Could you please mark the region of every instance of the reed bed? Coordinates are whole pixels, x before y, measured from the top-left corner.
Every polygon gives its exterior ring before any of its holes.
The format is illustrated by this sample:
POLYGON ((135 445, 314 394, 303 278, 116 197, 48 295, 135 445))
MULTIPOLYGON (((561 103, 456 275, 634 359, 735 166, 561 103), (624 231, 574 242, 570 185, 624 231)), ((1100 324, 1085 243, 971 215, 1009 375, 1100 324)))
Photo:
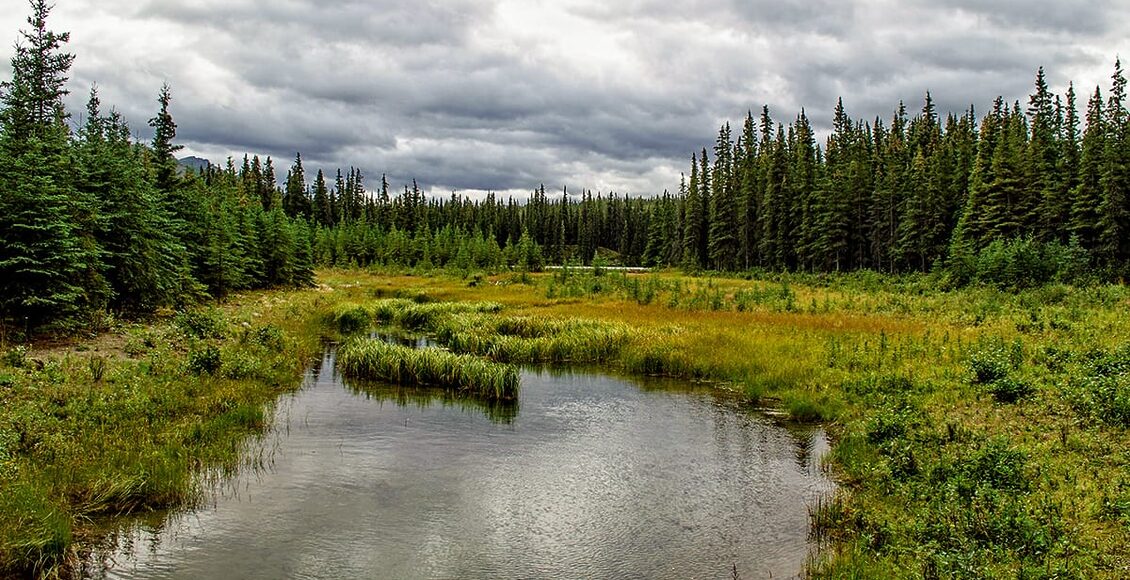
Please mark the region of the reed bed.
POLYGON ((398 325, 408 329, 419 330, 429 330, 436 325, 438 321, 449 316, 467 313, 497 313, 503 309, 499 303, 487 302, 461 303, 449 302, 420 303, 412 300, 392 298, 374 301, 370 307, 374 320, 378 322, 398 325))
POLYGON ((433 348, 416 349, 390 344, 378 339, 354 339, 343 345, 337 353, 337 366, 346 377, 384 381, 401 385, 439 387, 490 399, 503 400, 517 399, 520 383, 517 367, 488 361, 475 356, 457 354, 433 348))

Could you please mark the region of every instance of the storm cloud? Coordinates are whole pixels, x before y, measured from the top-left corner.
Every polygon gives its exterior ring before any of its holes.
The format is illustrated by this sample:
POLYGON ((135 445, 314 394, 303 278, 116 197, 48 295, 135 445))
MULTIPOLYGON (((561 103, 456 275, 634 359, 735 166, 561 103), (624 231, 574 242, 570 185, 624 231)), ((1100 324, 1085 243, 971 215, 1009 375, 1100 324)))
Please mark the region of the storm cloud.
MULTIPOLYGON (((199 0, 189 3, 148 0, 58 0, 50 27, 73 34, 68 49, 76 54, 68 104, 77 117, 92 83, 97 83, 103 101, 126 116, 138 138, 146 139, 161 83, 173 87, 173 111, 186 152, 218 161, 248 153, 274 157, 281 176, 298 150, 309 169, 361 168, 372 185, 385 172, 396 187, 415 179, 432 193, 495 191, 520 194, 540 185, 647 195, 675 187, 692 151, 710 146, 717 127, 768 105, 778 121, 793 119, 802 107, 818 129, 827 129, 838 96, 855 118, 888 117, 901 100, 914 112, 928 90, 941 111, 984 110, 997 95, 1024 102, 1037 67, 1044 66, 1053 89, 1061 93, 1071 79, 1083 95, 1099 83, 1106 91, 1116 55, 1127 53, 1130 9, 1122 3, 1063 0, 944 1, 726 0, 624 0, 614 3, 591 0, 353 0, 328 4, 311 0, 199 0)), ((0 24, 14 41, 28 11, 13 6, 0 15, 0 24)))

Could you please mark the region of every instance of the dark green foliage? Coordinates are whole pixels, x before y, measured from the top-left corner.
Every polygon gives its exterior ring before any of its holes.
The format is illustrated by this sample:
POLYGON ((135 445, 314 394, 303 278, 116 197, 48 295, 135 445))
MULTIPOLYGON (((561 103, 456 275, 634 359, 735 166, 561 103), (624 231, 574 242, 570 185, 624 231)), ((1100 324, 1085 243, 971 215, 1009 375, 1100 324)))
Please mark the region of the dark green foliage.
POLYGON ((172 218, 145 173, 144 164, 145 150, 131 144, 128 128, 116 113, 104 118, 101 114, 96 93, 92 91, 86 124, 80 132, 75 151, 79 164, 76 184, 79 191, 88 195, 95 204, 94 236, 102 252, 101 259, 103 274, 110 287, 109 303, 117 309, 135 312, 147 312, 159 307, 172 305, 192 283, 189 279, 187 256, 184 247, 175 236, 172 218))
POLYGON ((712 151, 696 151, 676 194, 641 200, 586 192, 551 200, 541 185, 524 205, 513 200, 426 199, 415 185, 390 198, 386 180, 358 221, 347 221, 360 178, 354 169, 331 192, 315 183, 316 224, 314 262, 326 265, 385 265, 451 269, 466 274, 522 267, 518 247, 524 233, 547 264, 590 263, 599 253, 612 265, 678 266, 691 271, 760 268, 776 271, 942 271, 942 280, 957 284, 982 283, 1012 290, 1054 282, 1082 284, 1122 274, 1130 260, 1122 249, 1127 210, 1122 179, 1126 117, 1121 97, 1092 98, 1081 139, 1073 87, 1063 100, 1049 91, 1047 78, 1041 69, 1027 107, 998 98, 989 113, 978 119, 971 107, 960 114, 939 115, 929 92, 920 113, 912 117, 901 102, 889 122, 852 120, 838 102, 831 134, 822 148, 815 143, 815 132, 803 111, 788 126, 773 122, 766 106, 758 119, 748 113, 735 143, 729 124, 722 125, 712 151), (502 261, 492 260, 495 251, 478 243, 479 236, 502 247, 502 261))
MULTIPOLYGON (((4 83, 0 130, 0 323, 20 330, 80 324, 102 309, 140 313, 196 301, 206 292, 217 295, 244 288, 312 284, 313 258, 309 228, 282 213, 270 159, 237 175, 231 163, 226 173, 210 166, 202 177, 182 176, 176 160, 176 126, 170 110, 171 90, 163 85, 158 99, 159 113, 149 121, 155 132, 150 146, 133 143, 128 127, 117 113, 103 116, 96 90, 92 90, 84 125, 72 135, 62 101, 73 56, 60 51, 69 35, 50 32, 45 24, 50 8, 43 0, 34 0, 29 25, 12 61, 13 79, 4 83), (253 190, 257 196, 252 204, 240 193, 253 190)), ((302 190, 300 175, 290 189, 302 190)), ((300 199, 292 204, 298 210, 305 208, 300 199)))
POLYGON ((1035 287, 1053 282, 1072 283, 1086 283, 1091 275, 1091 256, 1075 241, 1065 245, 1057 241, 1039 242, 1027 237, 1007 240, 996 239, 974 255, 959 255, 951 260, 949 274, 952 280, 958 284, 981 283, 1012 290, 1035 287))
POLYGON ((1029 383, 1010 377, 1002 377, 989 384, 989 391, 998 402, 1007 403, 1014 403, 1021 399, 1025 398, 1033 392, 1033 388, 1029 383))
POLYGON ((175 326, 187 337, 198 339, 223 338, 227 332, 227 323, 221 310, 212 308, 178 313, 174 320, 175 326))
POLYGON ((0 246, 0 318, 19 326, 33 327, 67 316, 77 316, 85 307, 98 307, 106 294, 105 283, 99 275, 99 254, 91 239, 90 224, 83 222, 91 209, 89 199, 80 196, 73 183, 75 167, 69 153, 69 135, 62 100, 73 55, 61 52, 62 45, 68 41, 68 33, 57 34, 45 28, 49 7, 43 0, 32 2, 33 15, 27 20, 32 29, 23 32, 12 60, 13 79, 3 84, 3 108, 0 113, 0 231, 4 238, 0 246))
POLYGON ((973 353, 970 357, 971 382, 976 385, 982 385, 999 403, 1014 403, 1030 395, 1034 390, 1031 384, 1015 377, 1015 372, 1019 370, 1023 362, 1023 348, 1019 342, 1015 342, 1007 347, 1002 343, 988 344, 973 353))
POLYGON ((207 344, 197 349, 192 350, 188 353, 188 357, 186 365, 189 372, 196 375, 211 374, 215 374, 220 370, 222 362, 222 356, 219 348, 211 344, 207 344))
POLYGON ((1065 386, 1065 396, 1079 412, 1109 424, 1124 427, 1130 426, 1130 344, 1113 351, 1096 353, 1065 386))
POLYGON ((155 185, 160 191, 169 192, 178 184, 178 167, 174 154, 183 147, 172 143, 176 135, 176 125, 169 111, 169 106, 172 99, 169 85, 167 83, 162 86, 158 99, 160 109, 157 115, 149 120, 149 124, 155 131, 152 143, 155 171, 155 185))

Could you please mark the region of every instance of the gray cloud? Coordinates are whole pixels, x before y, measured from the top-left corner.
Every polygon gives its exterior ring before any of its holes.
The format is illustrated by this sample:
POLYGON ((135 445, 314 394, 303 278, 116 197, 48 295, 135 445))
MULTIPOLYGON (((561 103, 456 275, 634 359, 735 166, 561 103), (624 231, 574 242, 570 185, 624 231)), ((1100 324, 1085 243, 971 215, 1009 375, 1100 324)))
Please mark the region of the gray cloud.
MULTIPOLYGON (((146 139, 160 83, 171 83, 180 139, 188 151, 218 160, 247 153, 274 156, 281 175, 297 150, 310 168, 361 167, 373 185, 385 171, 396 186, 414 179, 440 193, 452 190, 527 191, 541 184, 648 194, 674 189, 692 151, 711 146, 717 127, 767 103, 777 121, 793 120, 802 106, 818 129, 827 129, 836 98, 842 96, 849 113, 858 118, 889 117, 901 99, 915 113, 929 89, 940 111, 986 110, 994 97, 1025 101, 1037 66, 1044 66, 1056 91, 1073 78, 1081 95, 1098 83, 1107 86, 1114 56, 1130 47, 1122 31, 1130 24, 1130 9, 1119 2, 927 0, 687 0, 555 1, 501 0, 353 0, 328 4, 316 1, 200 0, 190 3, 117 0, 65 0, 54 10, 52 28, 72 31, 71 50, 77 54, 68 104, 77 113, 92 82, 98 82, 103 102, 124 113, 137 135, 146 139)), ((13 10, 0 15, 0 27, 14 39, 25 15, 13 10)))

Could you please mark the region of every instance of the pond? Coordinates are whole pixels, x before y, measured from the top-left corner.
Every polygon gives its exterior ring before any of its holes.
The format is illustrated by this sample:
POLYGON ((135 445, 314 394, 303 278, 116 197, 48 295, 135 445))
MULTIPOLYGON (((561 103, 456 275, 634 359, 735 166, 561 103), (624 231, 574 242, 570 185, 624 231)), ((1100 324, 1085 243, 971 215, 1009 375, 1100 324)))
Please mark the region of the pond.
POLYGON ((332 349, 308 375, 303 389, 278 401, 273 429, 257 446, 266 467, 248 470, 219 487, 206 506, 137 523, 118 535, 115 546, 88 565, 89 577, 112 578, 734 578, 788 578, 800 573, 813 548, 808 538, 807 508, 834 488, 819 466, 828 444, 821 428, 782 425, 713 390, 674 380, 621 378, 583 370, 523 370, 519 404, 504 407, 457 400, 430 392, 379 385, 350 385, 334 372, 332 349))

